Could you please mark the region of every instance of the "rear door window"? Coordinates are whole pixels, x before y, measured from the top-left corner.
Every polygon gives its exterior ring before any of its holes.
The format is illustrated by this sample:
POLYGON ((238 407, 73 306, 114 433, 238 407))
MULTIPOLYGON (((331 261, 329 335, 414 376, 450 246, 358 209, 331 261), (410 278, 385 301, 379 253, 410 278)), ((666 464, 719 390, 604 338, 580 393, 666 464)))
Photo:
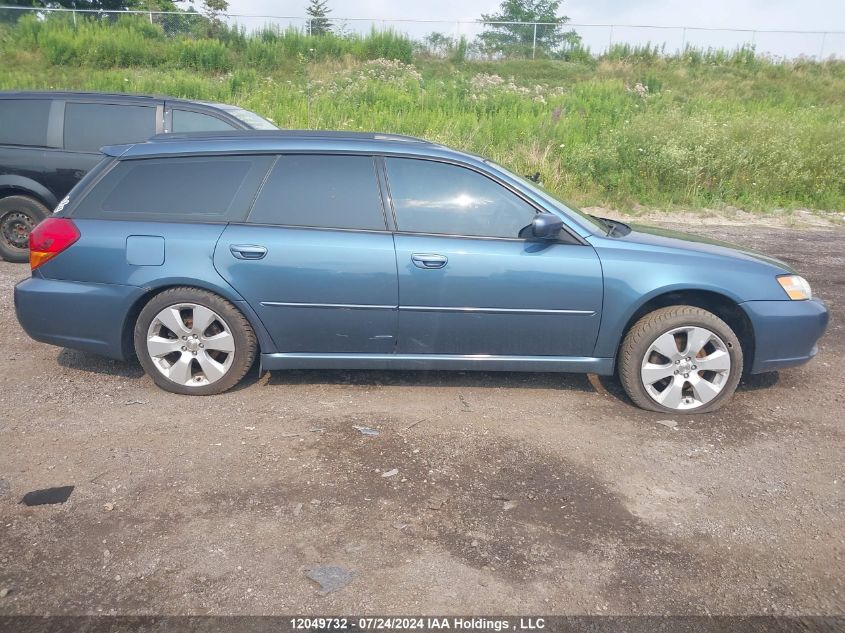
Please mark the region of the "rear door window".
POLYGON ((46 147, 47 141, 47 132, 49 115, 52 103, 51 99, 0 99, 0 144, 46 147))
POLYGON ((206 114, 184 110, 172 109, 172 132, 176 133, 181 132, 227 131, 236 129, 234 126, 214 116, 206 114))
POLYGON ((67 151, 90 152, 98 152, 102 146, 144 141, 156 133, 156 107, 148 106, 68 102, 65 106, 64 135, 64 146, 67 151))
POLYGON ((197 156, 193 157, 158 158, 119 161, 100 181, 72 212, 73 217, 93 219, 142 220, 197 222, 223 222, 243 220, 259 186, 273 160, 272 156, 197 156))
POLYGON ((249 216, 249 222, 254 223, 306 227, 368 230, 386 230, 380 192, 373 157, 346 155, 284 155, 279 157, 259 195, 249 216))

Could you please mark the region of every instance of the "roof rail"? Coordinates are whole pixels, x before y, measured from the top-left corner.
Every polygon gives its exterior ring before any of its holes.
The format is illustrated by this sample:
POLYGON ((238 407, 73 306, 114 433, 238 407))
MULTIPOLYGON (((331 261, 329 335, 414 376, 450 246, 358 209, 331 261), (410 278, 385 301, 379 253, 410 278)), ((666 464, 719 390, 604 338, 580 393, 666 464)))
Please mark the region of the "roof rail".
POLYGON ((104 92, 89 90, 25 90, 0 90, 0 97, 6 97, 13 96, 17 98, 25 97, 34 98, 57 98, 66 95, 82 97, 98 97, 109 98, 165 100, 185 102, 199 103, 199 100, 185 99, 151 94, 108 92, 104 92))
POLYGON ((359 132, 320 130, 234 130, 232 131, 169 133, 154 135, 150 140, 156 142, 172 142, 190 140, 258 139, 306 139, 310 138, 323 139, 370 140, 433 144, 429 141, 415 137, 404 135, 373 132, 359 132))

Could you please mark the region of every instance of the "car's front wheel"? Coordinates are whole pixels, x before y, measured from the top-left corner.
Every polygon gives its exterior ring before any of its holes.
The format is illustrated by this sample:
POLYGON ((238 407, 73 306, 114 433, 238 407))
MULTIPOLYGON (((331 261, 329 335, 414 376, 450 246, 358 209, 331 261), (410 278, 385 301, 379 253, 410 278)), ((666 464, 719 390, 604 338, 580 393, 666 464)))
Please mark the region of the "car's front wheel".
POLYGON ((619 375, 626 392, 635 404, 647 410, 676 413, 702 413, 716 410, 728 401, 737 387, 743 368, 743 354, 737 335, 724 321, 709 311, 697 307, 680 305, 659 309, 644 316, 632 326, 625 337, 620 350, 619 363, 619 375))
POLYGON ((216 294, 195 288, 183 287, 166 290, 152 298, 140 312, 134 331, 135 350, 141 365, 159 387, 174 393, 193 395, 210 395, 224 392, 239 382, 251 367, 257 351, 256 337, 248 321, 234 305, 216 294))

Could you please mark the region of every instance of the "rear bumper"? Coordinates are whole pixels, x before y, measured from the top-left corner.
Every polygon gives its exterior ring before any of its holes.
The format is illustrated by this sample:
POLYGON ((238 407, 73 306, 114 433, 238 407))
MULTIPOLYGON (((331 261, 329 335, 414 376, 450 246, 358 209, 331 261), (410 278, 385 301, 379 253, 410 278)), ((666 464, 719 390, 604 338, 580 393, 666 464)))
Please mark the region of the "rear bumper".
POLYGON ((825 332, 829 318, 828 310, 821 300, 815 299, 807 301, 750 301, 739 304, 748 316, 752 324, 755 344, 754 357, 751 373, 761 373, 800 365, 812 359, 818 351, 817 342, 825 332))
POLYGON ((135 286, 89 283, 46 279, 36 276, 16 284, 14 291, 14 301, 17 318, 26 333, 35 340, 53 345, 78 349, 118 359, 124 359, 122 339, 124 322, 130 306, 143 294, 143 289, 135 286))

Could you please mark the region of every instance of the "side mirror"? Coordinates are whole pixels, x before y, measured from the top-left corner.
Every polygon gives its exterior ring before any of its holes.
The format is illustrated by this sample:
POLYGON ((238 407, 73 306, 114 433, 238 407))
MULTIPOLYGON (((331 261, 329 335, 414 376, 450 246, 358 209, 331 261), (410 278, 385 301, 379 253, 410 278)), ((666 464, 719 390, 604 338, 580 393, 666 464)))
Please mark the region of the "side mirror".
POLYGON ((563 228, 563 221, 556 215, 549 213, 538 213, 533 217, 531 225, 531 232, 535 238, 546 239, 556 239, 563 228))

